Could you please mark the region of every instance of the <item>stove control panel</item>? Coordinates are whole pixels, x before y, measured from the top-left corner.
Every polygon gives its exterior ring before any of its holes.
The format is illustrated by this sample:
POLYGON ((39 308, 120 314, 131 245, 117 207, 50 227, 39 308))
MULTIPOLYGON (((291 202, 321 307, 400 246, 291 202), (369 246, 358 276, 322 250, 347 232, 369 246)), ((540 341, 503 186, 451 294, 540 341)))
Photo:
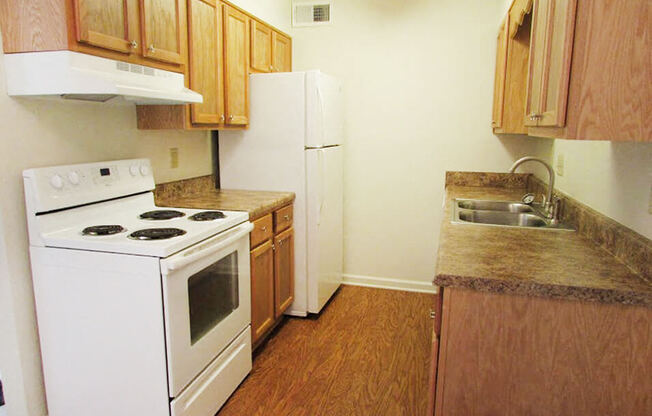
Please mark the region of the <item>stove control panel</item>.
POLYGON ((153 190, 155 185, 149 159, 133 159, 83 164, 30 169, 23 172, 26 196, 32 199, 36 212, 45 212, 129 195, 153 190))

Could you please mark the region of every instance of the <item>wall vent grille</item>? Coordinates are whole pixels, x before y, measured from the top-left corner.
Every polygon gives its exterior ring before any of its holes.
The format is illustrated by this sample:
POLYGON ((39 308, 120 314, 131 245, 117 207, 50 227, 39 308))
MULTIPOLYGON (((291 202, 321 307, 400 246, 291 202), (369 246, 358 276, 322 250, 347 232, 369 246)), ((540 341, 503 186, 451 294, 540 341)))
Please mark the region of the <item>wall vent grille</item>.
POLYGON ((332 20, 332 4, 328 1, 320 0, 322 1, 301 1, 293 2, 293 14, 292 19, 294 27, 317 26, 320 25, 330 24, 332 20))

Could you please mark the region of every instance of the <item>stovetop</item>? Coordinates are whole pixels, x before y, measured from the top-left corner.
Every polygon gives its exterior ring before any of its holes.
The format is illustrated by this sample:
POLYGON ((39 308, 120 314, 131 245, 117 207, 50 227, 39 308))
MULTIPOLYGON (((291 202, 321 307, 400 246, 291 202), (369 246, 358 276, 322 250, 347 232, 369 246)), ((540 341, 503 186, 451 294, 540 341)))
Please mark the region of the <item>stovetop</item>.
POLYGON ((142 194, 38 216, 39 228, 44 231, 41 236, 44 246, 95 251, 162 257, 168 256, 248 220, 248 213, 233 211, 216 211, 180 208, 163 208, 155 206, 152 193, 142 194))

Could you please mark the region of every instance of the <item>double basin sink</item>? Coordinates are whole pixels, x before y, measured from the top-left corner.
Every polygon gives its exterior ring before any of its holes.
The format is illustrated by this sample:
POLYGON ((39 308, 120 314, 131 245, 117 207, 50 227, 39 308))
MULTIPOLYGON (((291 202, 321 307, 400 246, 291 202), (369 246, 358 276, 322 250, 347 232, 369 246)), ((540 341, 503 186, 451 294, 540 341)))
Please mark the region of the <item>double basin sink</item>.
POLYGON ((572 231, 574 230, 566 225, 554 222, 543 215, 540 207, 517 202, 507 201, 479 200, 461 199, 453 199, 453 223, 469 223, 495 226, 563 230, 572 231))

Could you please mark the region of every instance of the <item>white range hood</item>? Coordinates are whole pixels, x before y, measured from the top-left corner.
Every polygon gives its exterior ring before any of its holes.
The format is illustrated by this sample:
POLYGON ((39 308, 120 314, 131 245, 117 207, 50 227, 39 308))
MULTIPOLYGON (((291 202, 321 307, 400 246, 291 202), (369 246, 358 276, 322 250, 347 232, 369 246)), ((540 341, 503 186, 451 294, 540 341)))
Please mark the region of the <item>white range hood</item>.
POLYGON ((200 103, 204 100, 201 95, 185 87, 183 74, 94 56, 70 51, 51 51, 49 52, 37 52, 5 54, 4 58, 6 67, 8 95, 13 96, 57 96, 62 98, 104 102, 118 97, 137 104, 177 104, 200 103))

